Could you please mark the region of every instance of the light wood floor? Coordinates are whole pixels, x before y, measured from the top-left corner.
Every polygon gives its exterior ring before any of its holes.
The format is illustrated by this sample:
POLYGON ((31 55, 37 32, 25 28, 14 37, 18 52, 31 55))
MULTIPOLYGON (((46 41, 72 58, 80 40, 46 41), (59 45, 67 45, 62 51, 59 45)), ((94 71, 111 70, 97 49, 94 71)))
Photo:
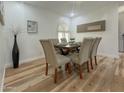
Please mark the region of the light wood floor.
POLYGON ((106 57, 98 56, 98 64, 96 67, 94 64, 94 70, 91 70, 90 74, 89 72, 88 74, 87 70, 84 63, 83 70, 83 80, 80 80, 79 76, 77 71, 73 71, 73 72, 70 76, 68 73, 64 73, 64 71, 60 70, 59 75, 59 79, 57 84, 54 84, 53 79, 53 71, 51 67, 50 67, 48 76, 45 76, 45 59, 41 59, 28 63, 26 63, 22 65, 17 69, 7 68, 6 71, 4 86, 4 91, 12 91, 14 92, 19 91, 19 92, 23 91, 27 92, 26 91, 34 92, 33 91, 37 92, 38 91, 61 91, 68 91, 72 92, 72 91, 76 92, 81 91, 92 91, 96 92, 97 91, 102 92, 102 91, 106 92, 113 91, 123 91, 124 93, 124 56, 122 55, 121 55, 119 60, 106 57))

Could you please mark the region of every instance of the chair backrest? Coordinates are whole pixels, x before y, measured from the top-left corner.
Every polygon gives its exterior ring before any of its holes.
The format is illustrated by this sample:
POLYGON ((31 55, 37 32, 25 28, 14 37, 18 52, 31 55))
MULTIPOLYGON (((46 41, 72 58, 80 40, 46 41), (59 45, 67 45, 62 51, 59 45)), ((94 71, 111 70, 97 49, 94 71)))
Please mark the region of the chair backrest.
POLYGON ((80 51, 79 54, 80 62, 82 63, 88 61, 88 60, 90 57, 91 47, 93 40, 92 38, 84 38, 83 42, 82 40, 80 51))
POLYGON ((91 54, 91 57, 93 57, 97 55, 98 46, 102 38, 101 37, 97 37, 95 40, 95 44, 94 42, 91 54))
POLYGON ((40 40, 40 41, 42 45, 44 50, 45 56, 47 63, 53 66, 54 67, 58 66, 57 65, 57 62, 55 50, 53 45, 51 41, 49 40, 40 40))
POLYGON ((61 43, 67 43, 67 42, 66 38, 61 38, 61 43))
POLYGON ((51 42, 54 44, 52 45, 57 45, 59 42, 60 41, 56 38, 54 39, 48 39, 52 41, 51 42))

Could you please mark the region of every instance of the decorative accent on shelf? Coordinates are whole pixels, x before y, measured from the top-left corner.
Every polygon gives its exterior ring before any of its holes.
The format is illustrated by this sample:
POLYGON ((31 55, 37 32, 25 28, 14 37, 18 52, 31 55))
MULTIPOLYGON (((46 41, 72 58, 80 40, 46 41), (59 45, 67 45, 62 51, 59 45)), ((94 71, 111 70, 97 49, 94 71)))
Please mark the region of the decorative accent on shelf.
POLYGON ((34 33, 38 32, 38 22, 30 20, 27 20, 27 32, 30 33, 34 33))
POLYGON ((77 26, 77 31, 78 33, 87 32, 96 32, 105 31, 105 25, 106 21, 104 20, 100 20, 102 21, 98 21, 90 23, 82 24, 77 26))

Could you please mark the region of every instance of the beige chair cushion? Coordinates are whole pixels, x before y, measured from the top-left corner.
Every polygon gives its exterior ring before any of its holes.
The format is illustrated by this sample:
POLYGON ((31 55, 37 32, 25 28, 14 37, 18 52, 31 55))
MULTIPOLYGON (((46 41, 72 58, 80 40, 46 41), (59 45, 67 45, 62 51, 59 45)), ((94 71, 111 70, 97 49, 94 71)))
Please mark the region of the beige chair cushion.
POLYGON ((71 61, 71 59, 65 56, 58 54, 56 56, 58 64, 58 66, 64 65, 65 64, 71 61))
POLYGON ((80 62, 79 53, 73 53, 67 56, 72 59, 70 60, 75 63, 80 64, 79 60, 80 62))
POLYGON ((101 37, 97 37, 96 39, 95 37, 95 41, 93 45, 91 53, 91 57, 93 57, 97 55, 97 52, 99 44, 102 38, 101 37))
POLYGON ((82 41, 79 53, 75 53, 71 55, 70 56, 70 57, 74 63, 80 64, 80 65, 84 63, 85 62, 87 62, 90 58, 90 54, 91 50, 90 52, 91 48, 91 47, 93 39, 91 38, 86 38, 82 41))
POLYGON ((70 62, 70 59, 64 56, 57 54, 56 55, 55 49, 52 42, 50 41, 52 40, 40 40, 40 41, 42 45, 44 50, 45 56, 47 63, 51 65, 53 67, 57 68, 59 66, 67 63, 70 62))
POLYGON ((57 45, 59 42, 60 41, 56 38, 54 39, 48 39, 54 44, 52 45, 57 45))
POLYGON ((88 61, 90 57, 91 47, 93 39, 91 38, 85 38, 81 44, 81 47, 79 53, 80 61, 82 64, 87 61, 88 61))
MULTIPOLYGON (((60 42, 59 41, 57 38, 52 39, 54 38, 50 39, 49 40, 54 44, 52 45, 56 45, 60 42)), ((61 53, 60 49, 56 47, 57 48, 53 47, 55 48, 55 52, 58 54, 62 54, 61 53)))

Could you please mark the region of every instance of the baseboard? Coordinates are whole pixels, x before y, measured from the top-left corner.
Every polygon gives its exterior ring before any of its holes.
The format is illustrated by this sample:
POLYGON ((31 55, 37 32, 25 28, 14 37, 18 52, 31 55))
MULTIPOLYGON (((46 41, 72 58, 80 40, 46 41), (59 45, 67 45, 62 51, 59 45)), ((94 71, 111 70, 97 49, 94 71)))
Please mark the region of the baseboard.
POLYGON ((4 83, 5 75, 6 66, 4 66, 4 69, 2 79, 1 83, 0 92, 3 92, 4 87, 4 83))
POLYGON ((21 59, 20 64, 27 63, 31 61, 34 61, 38 59, 44 58, 44 56, 37 56, 39 57, 28 58, 30 59, 22 60, 21 59))
POLYGON ((112 58, 117 58, 118 59, 119 58, 119 54, 117 55, 110 54, 112 55, 104 53, 99 53, 98 55, 106 56, 112 58))
POLYGON ((120 53, 124 53, 124 51, 119 51, 120 53))
MULTIPOLYGON (((39 57, 35 57, 24 60, 21 60, 19 63, 20 65, 26 63, 37 60, 38 59, 44 58, 44 56, 37 56, 39 57)), ((6 68, 14 66, 11 64, 6 64, 6 68)))
MULTIPOLYGON (((22 60, 20 61, 20 65, 24 63, 26 63, 37 60, 38 59, 44 58, 44 56, 37 56, 39 57, 28 58, 30 59, 22 60)), ((119 58, 119 55, 115 55, 111 54, 110 56, 110 54, 102 53, 98 53, 98 55, 101 55, 113 58, 119 58)), ((12 64, 6 64, 5 68, 6 67, 12 67, 12 64)))

